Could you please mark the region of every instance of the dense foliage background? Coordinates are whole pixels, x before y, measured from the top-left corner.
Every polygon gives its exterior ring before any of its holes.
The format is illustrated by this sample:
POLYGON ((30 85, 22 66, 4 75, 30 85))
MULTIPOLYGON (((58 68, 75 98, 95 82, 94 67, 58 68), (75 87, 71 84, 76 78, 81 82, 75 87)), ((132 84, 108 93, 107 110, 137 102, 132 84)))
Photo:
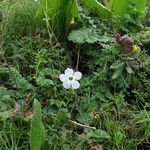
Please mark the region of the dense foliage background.
POLYGON ((150 150, 150 46, 150 3, 145 0, 141 2, 134 0, 132 4, 130 0, 116 1, 116 3, 112 0, 101 0, 97 1, 93 0, 82 0, 77 2, 76 0, 61 1, 55 0, 42 0, 38 1, 28 0, 4 0, 0 2, 1 14, 1 33, 0 38, 1 42, 0 53, 0 150, 41 150, 108 150, 150 150), (68 67, 82 72, 83 76, 80 82, 80 88, 76 90, 69 89, 69 90, 64 89, 58 76, 65 71, 68 67), (123 49, 128 43, 126 41, 121 44, 117 44, 116 37, 117 32, 118 33, 128 39, 128 34, 137 46, 141 47, 139 52, 124 52, 123 49))

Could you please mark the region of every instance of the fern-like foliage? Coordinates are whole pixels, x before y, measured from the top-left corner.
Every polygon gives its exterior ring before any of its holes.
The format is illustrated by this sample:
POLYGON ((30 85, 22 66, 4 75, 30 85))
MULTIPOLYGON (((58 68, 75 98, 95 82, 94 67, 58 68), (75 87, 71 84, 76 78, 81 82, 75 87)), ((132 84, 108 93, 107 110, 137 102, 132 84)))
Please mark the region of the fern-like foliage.
POLYGON ((4 86, 0 86, 0 111, 5 111, 11 108, 11 104, 13 103, 11 98, 11 94, 4 86))
POLYGON ((23 77, 22 76, 16 68, 12 67, 8 68, 7 67, 4 67, 0 68, 0 80, 2 80, 5 84, 5 85, 13 87, 15 89, 17 89, 23 92, 25 92, 29 90, 34 90, 32 85, 23 77))
POLYGON ((140 33, 139 34, 139 38, 141 42, 145 45, 149 45, 150 43, 150 28, 147 28, 147 30, 143 31, 140 33))

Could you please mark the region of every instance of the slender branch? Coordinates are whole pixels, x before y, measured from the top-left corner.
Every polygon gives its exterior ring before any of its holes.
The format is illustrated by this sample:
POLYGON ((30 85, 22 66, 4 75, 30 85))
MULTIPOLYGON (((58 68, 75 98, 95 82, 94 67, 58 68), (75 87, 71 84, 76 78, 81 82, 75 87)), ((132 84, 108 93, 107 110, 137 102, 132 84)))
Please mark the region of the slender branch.
MULTIPOLYGON (((70 119, 69 118, 69 122, 70 122, 75 125, 85 128, 89 128, 95 130, 96 130, 96 127, 92 127, 87 125, 81 124, 77 122, 70 119)), ((52 115, 56 117, 57 115, 53 113, 49 113, 52 115)))
POLYGON ((69 120, 70 122, 81 127, 88 128, 95 130, 96 130, 96 127, 93 127, 86 125, 81 124, 75 121, 69 120))

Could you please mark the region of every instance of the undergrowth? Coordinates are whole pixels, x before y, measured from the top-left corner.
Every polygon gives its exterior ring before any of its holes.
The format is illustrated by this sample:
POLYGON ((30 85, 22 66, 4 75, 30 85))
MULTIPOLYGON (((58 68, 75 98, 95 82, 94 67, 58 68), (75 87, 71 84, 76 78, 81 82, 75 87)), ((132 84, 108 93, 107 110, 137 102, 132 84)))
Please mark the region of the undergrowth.
POLYGON ((43 23, 36 23, 37 2, 26 0, 21 1, 15 0, 10 1, 4 0, 1 3, 3 11, 3 18, 2 22, 3 34, 3 45, 0 51, 0 139, 0 150, 25 150, 30 149, 30 130, 39 131, 32 127, 35 125, 33 120, 31 125, 31 118, 34 119, 33 106, 34 101, 39 100, 42 108, 42 120, 46 133, 43 144, 41 149, 46 150, 134 150, 146 150, 150 149, 150 105, 149 101, 150 97, 150 59, 148 46, 150 42, 146 36, 149 36, 149 30, 145 30, 139 31, 139 25, 136 29, 140 32, 134 33, 128 25, 124 23, 127 28, 122 27, 123 22, 120 22, 117 29, 112 26, 111 20, 101 20, 95 15, 90 13, 83 7, 80 8, 80 15, 81 19, 78 24, 73 24, 72 29, 68 36, 67 43, 63 43, 54 39, 49 40, 49 35, 46 28, 43 23), (80 83, 81 87, 77 90, 67 90, 63 88, 59 80, 59 75, 68 67, 72 67, 82 72, 83 76, 80 83), (132 39, 134 39, 137 44, 141 45, 141 51, 138 53, 122 54, 122 48, 115 40, 115 35, 118 30, 123 32, 121 33, 131 32, 132 39))

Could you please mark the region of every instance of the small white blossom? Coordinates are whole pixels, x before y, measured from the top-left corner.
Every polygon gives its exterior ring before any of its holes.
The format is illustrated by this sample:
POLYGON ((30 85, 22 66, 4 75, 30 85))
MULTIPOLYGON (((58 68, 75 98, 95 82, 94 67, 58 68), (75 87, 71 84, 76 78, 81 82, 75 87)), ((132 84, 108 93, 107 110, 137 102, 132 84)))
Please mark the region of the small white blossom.
POLYGON ((71 68, 67 68, 65 71, 65 73, 60 75, 59 78, 63 83, 63 87, 67 89, 71 88, 72 89, 78 89, 80 86, 79 82, 77 81, 81 79, 82 75, 82 73, 78 71, 74 72, 71 68))

